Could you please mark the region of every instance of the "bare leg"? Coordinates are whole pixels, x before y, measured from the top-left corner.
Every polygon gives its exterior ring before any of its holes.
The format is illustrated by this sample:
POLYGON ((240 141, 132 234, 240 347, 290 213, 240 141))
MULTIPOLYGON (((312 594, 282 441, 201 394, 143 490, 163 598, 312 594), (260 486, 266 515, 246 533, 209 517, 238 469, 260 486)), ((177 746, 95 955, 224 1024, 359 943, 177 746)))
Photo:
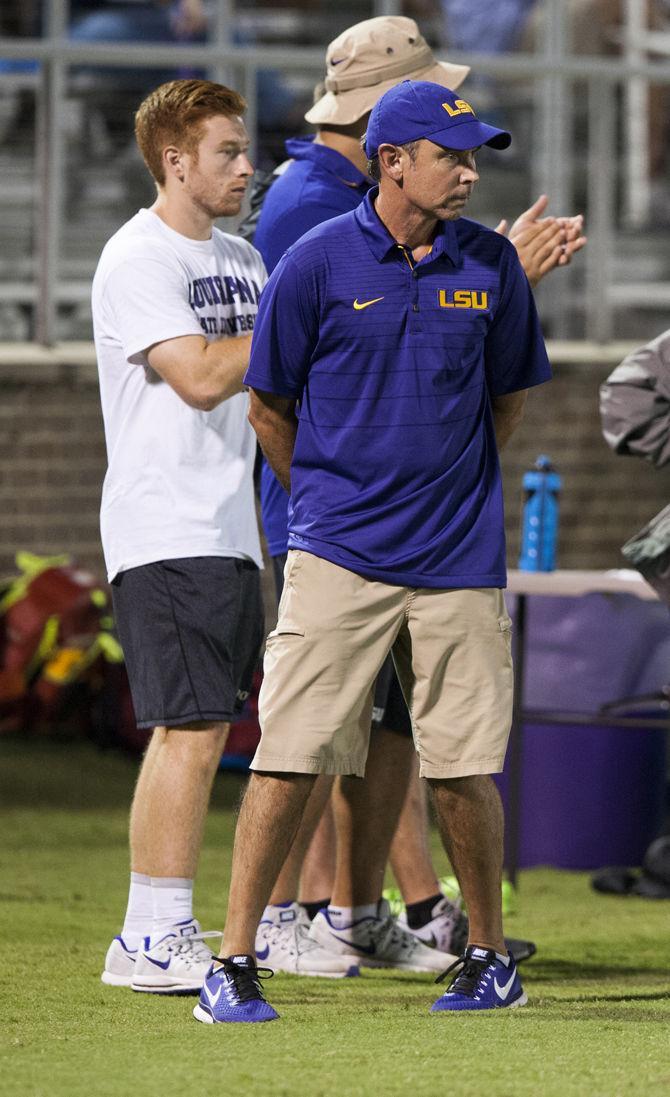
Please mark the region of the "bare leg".
POLYGON ((316 879, 326 879, 326 890, 320 892, 315 898, 323 898, 330 895, 330 890, 334 868, 334 838, 331 846, 320 843, 315 856, 312 856, 312 848, 321 829, 333 783, 333 776, 322 774, 317 777, 307 802, 301 822, 290 850, 275 884, 270 899, 270 903, 281 903, 295 900, 299 893, 301 876, 310 860, 316 879), (323 871, 318 861, 322 856, 325 860, 323 871))
POLYGON ((229 728, 227 722, 209 725, 194 725, 188 729, 156 727, 146 753, 137 782, 130 817, 131 870, 154 877, 177 877, 191 879, 195 877, 211 789, 229 728))
POLYGON ((336 837, 334 815, 331 800, 329 796, 305 856, 300 879, 299 900, 305 903, 316 902, 331 897, 335 878, 336 848, 336 837))
POLYGON ((233 853, 232 874, 227 916, 221 955, 255 955, 255 940, 257 928, 280 869, 285 861, 299 826, 309 796, 316 778, 316 774, 295 774, 275 775, 252 773, 243 802, 237 826, 233 853))
POLYGON ((418 758, 412 766, 409 785, 391 848, 390 856, 391 868, 406 905, 424 900, 439 893, 440 889, 430 853, 428 817, 425 782, 419 779, 418 758))
POLYGON ((393 836, 406 792, 414 750, 413 741, 380 727, 372 732, 365 778, 340 777, 333 797, 337 837, 336 873, 332 897, 332 905, 349 907, 376 903, 382 895, 385 869, 393 836))
POLYGON ((507 952, 503 937, 501 895, 503 852, 503 809, 498 792, 490 776, 476 775, 448 780, 428 779, 434 798, 442 840, 457 878, 468 910, 470 926, 469 943, 493 949, 502 954, 507 952))
POLYGON ((148 863, 148 856, 145 847, 150 835, 152 770, 160 754, 160 739, 155 728, 146 749, 138 775, 130 811, 129 834, 131 861, 131 870, 140 873, 150 874, 145 867, 148 863))

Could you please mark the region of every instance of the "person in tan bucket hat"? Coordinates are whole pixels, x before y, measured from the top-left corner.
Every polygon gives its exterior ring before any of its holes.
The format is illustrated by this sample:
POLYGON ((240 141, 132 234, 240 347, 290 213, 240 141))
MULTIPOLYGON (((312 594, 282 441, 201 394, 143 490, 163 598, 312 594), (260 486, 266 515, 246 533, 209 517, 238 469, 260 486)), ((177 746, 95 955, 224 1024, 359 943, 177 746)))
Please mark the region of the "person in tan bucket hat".
POLYGON ((471 70, 466 66, 437 61, 414 20, 399 16, 382 16, 355 24, 330 43, 326 55, 325 93, 305 115, 305 120, 314 125, 350 125, 371 111, 381 95, 403 79, 425 80, 456 90, 471 70))
MULTIPOLYGON (((390 660, 380 675, 373 713, 373 730, 365 779, 346 777, 338 779, 333 798, 337 828, 337 862, 335 858, 330 806, 324 811, 334 779, 320 775, 300 830, 265 911, 256 942, 258 957, 275 969, 307 974, 349 974, 353 961, 367 962, 355 946, 342 950, 340 972, 334 970, 330 939, 306 933, 305 907, 314 918, 313 931, 323 930, 323 916, 315 913, 329 901, 343 912, 342 923, 358 921, 365 931, 365 948, 374 937, 376 962, 416 971, 438 970, 445 954, 458 954, 468 933, 465 915, 441 893, 428 848, 425 803, 416 768, 410 719, 390 660), (389 845, 393 869, 409 909, 402 923, 392 920, 386 904, 379 904, 389 845), (301 872, 300 906, 296 901, 301 872), (320 820, 313 843, 304 856, 320 820)), ((470 68, 437 61, 414 21, 406 17, 377 17, 348 28, 327 47, 325 89, 304 117, 318 127, 315 138, 297 138, 286 143, 291 160, 280 167, 261 209, 241 227, 248 240, 257 224, 255 242, 270 273, 285 250, 310 228, 357 207, 372 184, 361 142, 372 109, 385 92, 407 78, 426 81, 456 90, 467 76, 470 68)), ((513 224, 509 234, 532 285, 582 247, 581 218, 543 218, 547 197, 543 196, 513 224)), ((264 525, 279 589, 286 555, 288 497, 265 465, 261 493, 264 525)), ((509 942, 518 960, 533 953, 529 942, 509 942)))

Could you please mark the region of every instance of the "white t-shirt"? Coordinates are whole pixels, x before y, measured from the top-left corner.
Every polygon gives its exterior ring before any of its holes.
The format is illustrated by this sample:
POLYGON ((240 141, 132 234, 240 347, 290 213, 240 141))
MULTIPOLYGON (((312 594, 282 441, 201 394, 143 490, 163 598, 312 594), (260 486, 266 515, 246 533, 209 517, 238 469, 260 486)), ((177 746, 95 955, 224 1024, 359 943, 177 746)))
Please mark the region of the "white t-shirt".
POLYGON ((260 291, 267 278, 261 257, 249 243, 214 228, 211 240, 195 241, 172 230, 153 212, 143 208, 110 239, 103 250, 93 282, 92 309, 108 460, 101 505, 101 533, 109 580, 121 571, 158 560, 202 556, 229 556, 250 559, 262 567, 252 481, 256 441, 247 419, 248 393, 236 394, 208 412, 192 409, 148 365, 145 352, 153 344, 177 337, 204 333, 208 341, 252 332, 260 291))

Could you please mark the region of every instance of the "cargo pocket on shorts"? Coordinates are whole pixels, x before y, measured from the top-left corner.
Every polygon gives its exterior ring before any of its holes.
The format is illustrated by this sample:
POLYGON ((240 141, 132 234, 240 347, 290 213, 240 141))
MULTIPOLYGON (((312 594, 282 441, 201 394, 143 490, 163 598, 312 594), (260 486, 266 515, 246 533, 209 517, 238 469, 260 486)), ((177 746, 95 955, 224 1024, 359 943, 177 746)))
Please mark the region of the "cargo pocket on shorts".
POLYGON ((299 626, 290 624, 284 624, 279 625, 268 634, 267 641, 285 636, 297 636, 305 638, 305 629, 299 626))

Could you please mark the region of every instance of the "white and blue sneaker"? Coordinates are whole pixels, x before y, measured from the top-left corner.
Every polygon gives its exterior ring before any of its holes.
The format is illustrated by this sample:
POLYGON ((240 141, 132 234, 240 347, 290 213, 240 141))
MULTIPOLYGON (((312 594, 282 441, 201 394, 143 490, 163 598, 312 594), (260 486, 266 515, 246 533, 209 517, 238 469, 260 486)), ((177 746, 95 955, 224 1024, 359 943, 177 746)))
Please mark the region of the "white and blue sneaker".
POLYGON ((121 935, 117 935, 112 941, 107 951, 103 973, 101 975, 101 981, 107 985, 129 987, 133 980, 138 952, 137 948, 131 949, 121 935))
POLYGON ((458 969, 447 990, 431 1007, 431 1012, 490 1010, 500 1008, 514 1008, 527 1004, 527 997, 523 990, 513 958, 509 954, 505 961, 493 950, 472 945, 467 947, 463 956, 435 981, 439 983, 453 970, 458 969))
POLYGON ((169 994, 186 994, 199 992, 212 962, 213 955, 211 949, 204 943, 204 939, 214 937, 221 938, 222 934, 217 931, 202 932, 198 922, 193 918, 176 925, 157 939, 148 937, 144 939, 144 946, 137 956, 134 975, 130 984, 133 991, 148 993, 169 994))
POLYGON ((334 954, 356 960, 361 967, 390 968, 414 972, 436 973, 456 959, 455 954, 444 952, 426 945, 393 918, 387 900, 383 899, 378 903, 376 915, 363 917, 346 926, 335 923, 330 908, 321 909, 312 921, 309 933, 311 939, 324 949, 334 954))
POLYGON ((239 955, 214 961, 211 966, 204 981, 199 1000, 193 1011, 194 1018, 202 1023, 211 1024, 235 1022, 249 1023, 270 1021, 279 1018, 278 1014, 266 1000, 260 986, 260 979, 272 977, 273 971, 268 968, 258 968, 254 957, 247 955, 239 955))
MULTIPOLYGON (((460 956, 466 947, 469 933, 469 920, 459 905, 454 903, 447 896, 443 896, 433 908, 430 921, 418 928, 410 928, 404 910, 397 918, 399 925, 416 936, 426 944, 447 953, 460 956)), ((517 964, 532 957, 537 951, 535 943, 529 940, 505 937, 505 946, 517 964)))
POLYGON ((405 911, 398 915, 398 922, 401 927, 416 936, 428 946, 457 957, 462 954, 467 944, 469 928, 467 917, 459 906, 444 895, 433 907, 430 920, 419 928, 410 928, 405 911))
POLYGON ((338 978, 358 976, 360 972, 356 955, 338 953, 323 947, 310 936, 311 923, 305 909, 297 901, 279 905, 267 905, 257 931, 255 944, 257 960, 264 962, 276 972, 280 971, 298 975, 338 978))

